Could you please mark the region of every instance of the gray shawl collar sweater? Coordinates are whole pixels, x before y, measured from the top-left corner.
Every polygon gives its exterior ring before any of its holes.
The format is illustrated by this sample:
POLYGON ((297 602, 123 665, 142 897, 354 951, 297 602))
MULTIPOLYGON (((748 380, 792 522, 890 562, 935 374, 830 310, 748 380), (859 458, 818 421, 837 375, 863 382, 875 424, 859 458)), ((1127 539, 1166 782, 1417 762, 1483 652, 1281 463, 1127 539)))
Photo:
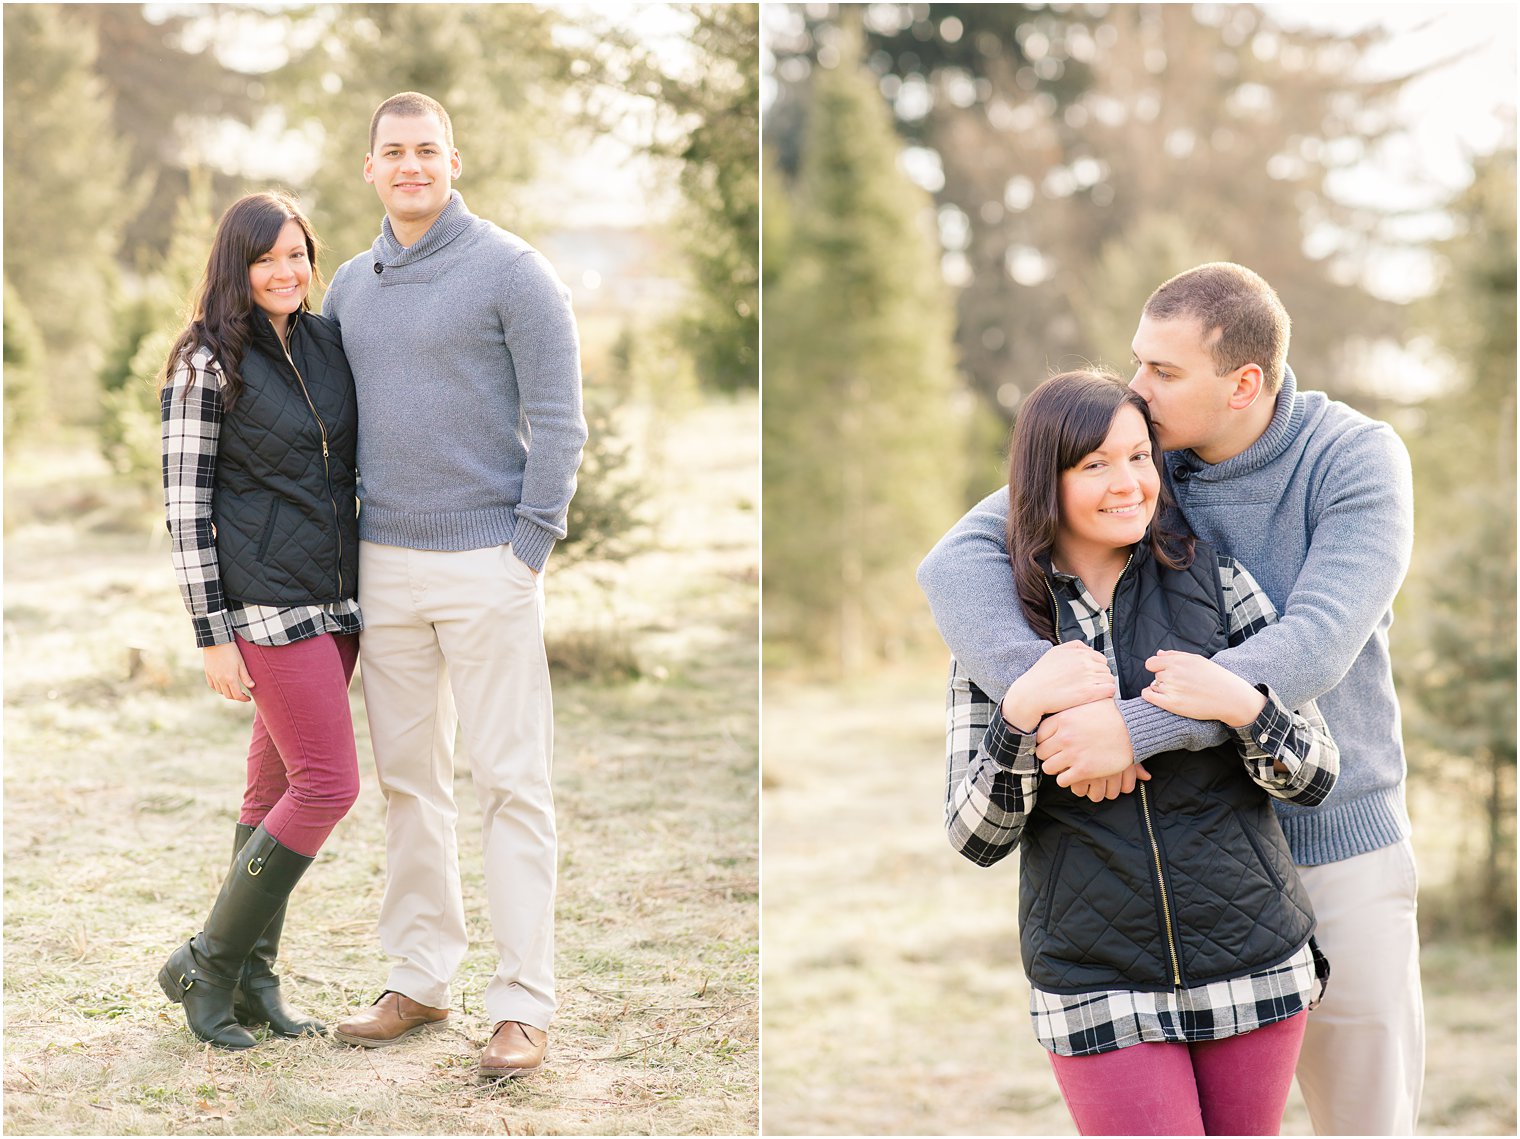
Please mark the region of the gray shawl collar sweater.
POLYGON ((425 550, 460 551, 510 543, 517 558, 540 571, 564 529, 587 430, 582 413, 578 339, 567 291, 541 254, 521 239, 470 213, 456 190, 449 203, 423 237, 408 248, 398 243, 387 217, 372 247, 339 267, 324 299, 323 314, 338 323, 355 381, 359 408, 360 538, 378 543, 425 550))
MULTIPOLYGON (((1283 616, 1277 623, 1213 659, 1254 683, 1266 683, 1292 708, 1315 698, 1341 750, 1341 774, 1329 798, 1316 808, 1276 804, 1296 862, 1309 865, 1336 861, 1392 844, 1410 833, 1404 797, 1405 760, 1388 644, 1392 601, 1409 565, 1413 532, 1411 471, 1407 450, 1391 428, 1317 392, 1300 392, 1289 369, 1267 431, 1243 453, 1217 464, 1206 464, 1190 451, 1169 453, 1165 466, 1180 506, 1196 534, 1243 562, 1283 616)), ((1015 593, 1004 542, 1006 487, 977 504, 930 553, 917 572, 942 636, 969 676, 995 700, 1049 648, 1027 628, 1015 593)), ((1173 748, 1199 748, 1224 739, 1223 727, 1174 716, 1139 699, 1120 702, 1139 759, 1173 748)))

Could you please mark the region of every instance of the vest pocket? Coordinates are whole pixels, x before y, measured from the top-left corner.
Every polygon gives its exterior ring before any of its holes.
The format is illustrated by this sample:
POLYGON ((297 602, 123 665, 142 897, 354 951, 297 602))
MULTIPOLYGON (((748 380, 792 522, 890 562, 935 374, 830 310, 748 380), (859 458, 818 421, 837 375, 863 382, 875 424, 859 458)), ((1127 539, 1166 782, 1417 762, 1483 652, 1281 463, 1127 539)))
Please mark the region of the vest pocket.
POLYGON ((1031 925, 1035 928, 1040 928, 1048 924, 1055 894, 1060 880, 1060 874, 1072 837, 1072 832, 1068 830, 1061 835, 1050 865, 1049 871, 1041 885, 1041 894, 1031 914, 1031 925))
POLYGON ((270 511, 256 554, 256 560, 262 562, 268 551, 274 536, 276 522, 282 503, 281 499, 277 498, 273 501, 270 511))
POLYGON ((1285 884, 1268 853, 1262 846, 1259 837, 1241 811, 1235 810, 1236 820, 1261 865, 1276 888, 1280 890, 1284 889, 1285 884))

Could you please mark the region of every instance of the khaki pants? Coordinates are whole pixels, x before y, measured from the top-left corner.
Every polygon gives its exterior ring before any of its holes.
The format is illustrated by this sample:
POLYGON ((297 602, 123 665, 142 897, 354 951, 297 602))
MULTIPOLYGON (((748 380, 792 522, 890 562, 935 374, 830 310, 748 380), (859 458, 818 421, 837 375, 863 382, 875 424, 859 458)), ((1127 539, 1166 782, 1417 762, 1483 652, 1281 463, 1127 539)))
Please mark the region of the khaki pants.
POLYGON ((489 1021, 515 1020, 546 1029, 554 1012, 553 949, 556 837, 550 778, 552 707, 543 639, 543 583, 504 546, 463 552, 420 551, 362 542, 360 548, 360 601, 366 623, 362 638, 362 678, 379 783, 386 800, 387 878, 378 926, 383 949, 395 960, 386 986, 430 1007, 450 1007, 450 981, 466 954, 467 938, 459 875, 453 778, 453 741, 458 720, 481 810, 485 887, 499 964, 484 994, 489 1021))
POLYGON ((1318 922, 1316 936, 1332 967, 1324 1002, 1310 1014, 1296 1074, 1317 1135, 1413 1135, 1422 1091, 1425 1042, 1416 917, 1416 876, 1411 843, 1407 840, 1339 862, 1298 868, 1314 906, 1318 922))

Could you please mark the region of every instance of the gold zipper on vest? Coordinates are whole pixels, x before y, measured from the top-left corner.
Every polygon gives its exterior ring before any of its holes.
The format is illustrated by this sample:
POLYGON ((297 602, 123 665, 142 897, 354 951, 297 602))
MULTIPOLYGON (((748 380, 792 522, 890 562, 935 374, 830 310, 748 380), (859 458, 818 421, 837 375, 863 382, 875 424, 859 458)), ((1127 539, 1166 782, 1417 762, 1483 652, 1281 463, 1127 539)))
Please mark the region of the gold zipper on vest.
POLYGON ((328 438, 324 423, 313 402, 303 378, 293 360, 283 337, 279 338, 286 358, 296 375, 304 397, 318 425, 321 434, 325 481, 333 510, 338 549, 337 577, 339 600, 343 595, 342 560, 343 555, 341 522, 336 502, 332 496, 328 438))
MULTIPOLYGON (((1111 643, 1113 643, 1114 620, 1118 587, 1133 562, 1133 552, 1131 552, 1115 581, 1111 596, 1110 604, 1105 611, 1105 615, 1108 625, 1107 634, 1111 643)), ((1115 642, 1113 654, 1117 672, 1117 646, 1115 642)), ((1118 679, 1116 675, 1116 687, 1118 679)))
MULTIPOLYGON (((1145 782, 1137 781, 1140 798, 1141 812, 1150 845, 1161 898, 1162 914, 1175 988, 1182 989, 1182 983, 1170 911, 1168 891, 1158 844, 1155 835, 1145 782)), ((1133 552, 1116 580, 1109 609, 1108 632, 1113 649, 1116 670, 1118 666, 1118 648, 1116 635, 1117 597, 1118 586, 1133 560, 1133 552)))
POLYGON ((1183 988, 1172 926, 1167 889, 1158 845, 1156 841, 1148 804, 1148 798, 1144 781, 1138 781, 1142 815, 1151 847, 1155 869, 1160 889, 1162 912, 1173 976, 1174 986, 1179 989, 1183 988))
MULTIPOLYGON (((1182 983, 1172 926, 1167 888, 1158 844, 1156 840, 1148 803, 1145 781, 1138 781, 1142 816, 1151 848, 1162 901, 1162 912, 1175 988, 1182 989, 1182 983)), ((1114 636, 1117 605, 1116 604, 1118 585, 1133 562, 1133 552, 1128 559, 1115 582, 1113 597, 1108 608, 1108 635, 1113 646, 1115 665, 1117 669, 1118 657, 1117 643, 1114 636)), ((1053 621, 1058 644, 1060 640, 1059 607, 1048 577, 1046 583, 1052 606, 1053 621)))

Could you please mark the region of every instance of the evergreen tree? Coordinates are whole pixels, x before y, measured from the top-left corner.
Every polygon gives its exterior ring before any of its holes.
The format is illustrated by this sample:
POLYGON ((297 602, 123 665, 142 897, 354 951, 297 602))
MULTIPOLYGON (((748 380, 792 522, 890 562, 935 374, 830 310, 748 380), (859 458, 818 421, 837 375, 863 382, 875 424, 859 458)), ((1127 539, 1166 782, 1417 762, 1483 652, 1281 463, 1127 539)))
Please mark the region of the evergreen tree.
POLYGON ((764 184, 763 205, 765 222, 762 228, 762 247, 761 270, 764 295, 769 296, 771 290, 777 287, 785 277, 787 260, 792 246, 792 219, 789 204, 789 184, 775 164, 773 152, 766 148, 761 157, 761 176, 764 184))
POLYGON ((5 156, 4 277, 25 305, 41 336, 52 413, 76 416, 92 412, 94 371, 110 332, 114 267, 126 222, 140 200, 140 189, 127 179, 126 149, 113 128, 109 101, 94 70, 98 44, 90 24, 59 5, 6 5, 4 11, 5 156))
MULTIPOLYGON (((128 177, 149 187, 125 232, 125 247, 162 257, 171 239, 177 206, 188 190, 190 171, 206 162, 197 140, 228 128, 250 128, 269 108, 271 90, 259 76, 224 67, 214 46, 247 34, 253 22, 286 22, 292 17, 241 5, 205 5, 186 12, 156 5, 150 20, 148 5, 99 3, 70 5, 71 14, 91 23, 99 46, 94 68, 110 99, 114 129, 128 149, 128 177)), ((241 172, 210 171, 215 202, 229 202, 243 187, 241 172)))
POLYGON ((169 348, 188 322, 195 292, 204 271, 215 229, 210 173, 191 171, 188 193, 178 206, 167 255, 141 267, 137 293, 119 301, 115 325, 117 334, 102 371, 100 446, 115 470, 151 490, 159 485, 161 437, 158 383, 163 375, 169 348))
POLYGON ((694 4, 678 6, 690 18, 686 54, 652 46, 623 13, 583 19, 584 38, 571 64, 586 121, 595 131, 625 130, 630 114, 629 95, 647 98, 651 130, 640 149, 673 164, 683 201, 677 234, 694 286, 683 307, 677 331, 703 385, 728 392, 758 386, 759 294, 759 181, 756 168, 759 144, 759 8, 752 4, 694 4))
POLYGON ((45 358, 40 333, 25 304, 6 278, 3 289, 3 408, 5 437, 12 444, 5 451, 7 458, 14 452, 16 441, 43 418, 47 406, 45 358))
POLYGON ((555 563, 561 567, 582 562, 620 562, 648 548, 642 537, 648 523, 644 513, 651 488, 631 471, 631 446, 616 435, 618 395, 608 389, 588 386, 583 402, 588 429, 588 437, 567 519, 567 537, 555 546, 555 563))
POLYGON ((1464 863, 1451 907, 1441 907, 1457 925, 1511 938, 1515 931, 1516 611, 1516 158, 1514 148, 1477 160, 1473 184, 1452 205, 1459 232, 1441 245, 1447 268, 1441 288, 1419 307, 1423 324, 1456 365, 1456 387, 1428 401, 1425 426, 1413 446, 1418 518, 1435 529, 1434 539, 1421 545, 1400 605, 1406 649, 1396 654, 1401 690, 1410 696, 1411 759, 1445 787, 1466 789, 1486 817, 1480 851, 1464 863))
POLYGON ((699 54, 689 78, 665 77, 658 89, 668 110, 694 123, 674 152, 681 163, 680 183, 687 206, 683 242, 696 287, 683 332, 701 381, 722 391, 758 386, 759 296, 759 181, 756 167, 759 143, 759 18, 758 5, 698 5, 692 42, 699 54))
POLYGON ((858 29, 842 37, 838 64, 815 72, 807 108, 808 120, 793 201, 787 202, 791 234, 774 295, 767 294, 764 444, 766 634, 777 651, 793 648, 818 663, 850 672, 904 643, 909 615, 920 608, 912 568, 956 512, 963 441, 954 407, 958 382, 953 368, 951 308, 927 226, 933 208, 898 169, 899 144, 873 80, 860 65, 858 29))
POLYGON ((695 121, 677 152, 682 164, 680 182, 687 206, 684 244, 696 286, 691 315, 686 318, 683 338, 691 351, 702 382, 725 391, 758 386, 759 296, 759 181, 756 167, 759 142, 759 21, 758 5, 699 5, 692 40, 700 54, 690 80, 668 79, 660 85, 664 101, 672 111, 695 121))

